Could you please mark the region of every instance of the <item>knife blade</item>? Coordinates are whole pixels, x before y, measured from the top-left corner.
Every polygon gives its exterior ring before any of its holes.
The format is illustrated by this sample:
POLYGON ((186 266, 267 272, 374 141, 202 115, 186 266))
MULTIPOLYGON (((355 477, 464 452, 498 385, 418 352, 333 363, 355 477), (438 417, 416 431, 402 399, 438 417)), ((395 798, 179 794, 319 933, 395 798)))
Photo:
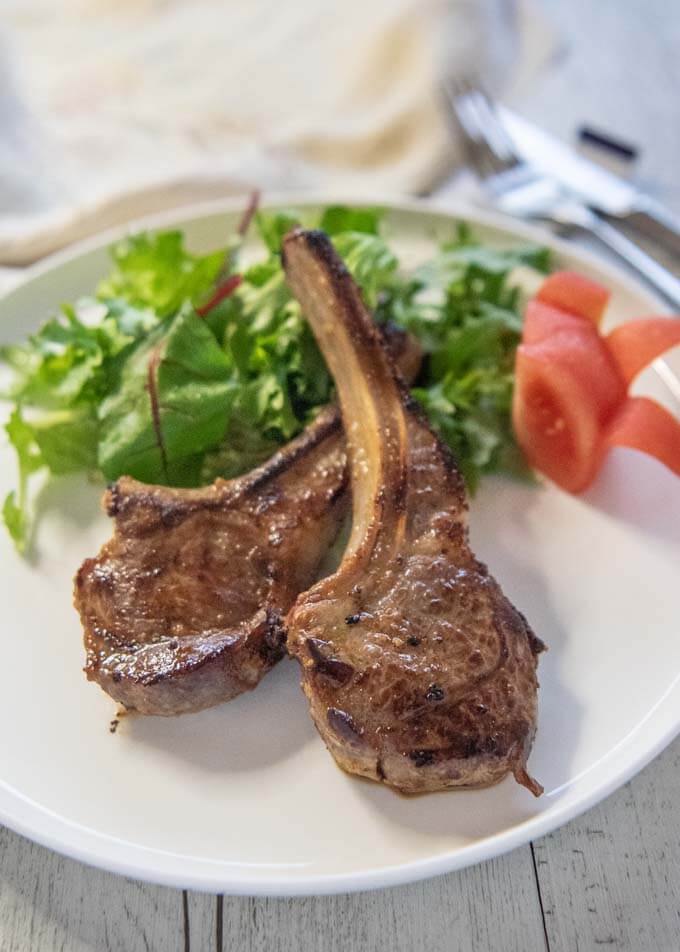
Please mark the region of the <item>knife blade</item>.
POLYGON ((667 210, 662 204, 608 170, 580 155, 570 147, 505 107, 498 105, 498 111, 517 149, 525 159, 539 170, 549 175, 595 210, 621 223, 626 224, 655 241, 680 257, 680 219, 667 210))

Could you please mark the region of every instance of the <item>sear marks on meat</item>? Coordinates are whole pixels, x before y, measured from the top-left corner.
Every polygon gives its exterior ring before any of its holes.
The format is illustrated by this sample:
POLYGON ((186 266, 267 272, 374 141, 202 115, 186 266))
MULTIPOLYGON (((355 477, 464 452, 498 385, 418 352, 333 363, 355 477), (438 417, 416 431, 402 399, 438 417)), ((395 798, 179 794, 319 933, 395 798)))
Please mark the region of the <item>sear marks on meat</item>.
POLYGON ((455 461, 433 432, 396 374, 351 278, 324 233, 296 229, 284 240, 284 263, 288 281, 314 331, 336 383, 348 443, 353 501, 353 527, 339 570, 299 596, 288 617, 287 650, 300 661, 303 684, 317 728, 340 767, 409 793, 496 783, 509 772, 538 796, 542 787, 527 774, 526 763, 536 729, 537 655, 544 647, 483 564, 476 559, 468 544, 466 494, 455 461))
MULTIPOLYGON (((111 697, 139 713, 170 715, 200 710, 232 698, 256 686, 263 676, 284 654, 285 634, 282 620, 298 593, 312 584, 348 510, 345 442, 337 408, 329 406, 294 440, 262 466, 243 477, 192 490, 145 485, 123 476, 107 490, 103 506, 115 522, 115 533, 96 557, 84 561, 75 578, 75 603, 84 627, 87 678, 97 682, 111 697)), ((391 328, 386 335, 391 351, 409 376, 416 374, 421 355, 412 338, 391 328)))

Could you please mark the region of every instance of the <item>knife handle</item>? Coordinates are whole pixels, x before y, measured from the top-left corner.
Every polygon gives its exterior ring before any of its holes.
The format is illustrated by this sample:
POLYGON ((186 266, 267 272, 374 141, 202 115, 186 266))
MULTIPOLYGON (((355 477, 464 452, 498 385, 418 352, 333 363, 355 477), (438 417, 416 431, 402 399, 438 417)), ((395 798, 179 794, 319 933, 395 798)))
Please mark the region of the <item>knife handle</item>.
POLYGON ((655 290, 665 297, 675 310, 680 314, 680 280, 629 239, 620 231, 598 216, 594 214, 587 225, 589 231, 648 282, 655 290))
POLYGON ((660 204, 648 199, 631 211, 614 219, 622 224, 629 226, 635 230, 641 235, 648 238, 680 259, 680 220, 660 204))

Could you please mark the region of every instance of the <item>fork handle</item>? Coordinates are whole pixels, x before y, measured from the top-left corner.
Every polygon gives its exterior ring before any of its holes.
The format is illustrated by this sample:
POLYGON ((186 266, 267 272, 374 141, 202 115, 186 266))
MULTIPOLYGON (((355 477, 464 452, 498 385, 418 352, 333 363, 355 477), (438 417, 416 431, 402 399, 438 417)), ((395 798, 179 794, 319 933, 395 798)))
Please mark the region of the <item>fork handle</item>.
POLYGON ((621 232, 604 220, 597 216, 593 216, 593 221, 589 222, 588 229, 601 242, 638 273, 680 313, 680 281, 672 274, 621 232))

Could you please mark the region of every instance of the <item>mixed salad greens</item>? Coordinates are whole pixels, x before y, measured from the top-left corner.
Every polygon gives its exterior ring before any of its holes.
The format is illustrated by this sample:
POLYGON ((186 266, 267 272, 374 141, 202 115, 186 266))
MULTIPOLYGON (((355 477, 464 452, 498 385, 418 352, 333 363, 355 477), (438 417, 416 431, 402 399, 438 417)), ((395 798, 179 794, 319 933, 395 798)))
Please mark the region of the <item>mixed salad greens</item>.
POLYGON ((308 326, 285 284, 279 252, 282 236, 298 220, 329 232, 379 322, 391 321, 418 336, 426 357, 414 390, 435 428, 454 451, 471 490, 483 473, 529 474, 515 441, 510 422, 514 358, 521 331, 519 291, 509 278, 519 264, 545 273, 551 268, 548 249, 530 245, 502 251, 478 243, 462 224, 430 261, 406 275, 383 233, 383 213, 376 209, 332 206, 313 219, 295 212, 256 213, 253 220, 263 244, 262 258, 240 271, 241 233, 209 255, 188 252, 179 231, 135 235, 112 247, 113 270, 92 296, 64 306, 23 344, 2 347, 0 357, 12 370, 12 383, 6 395, 14 404, 6 431, 18 457, 18 486, 4 500, 2 517, 19 550, 25 549, 30 533, 34 477, 82 471, 112 480, 125 473, 144 481, 179 486, 194 486, 249 470, 296 434, 332 396, 333 385, 308 326))

